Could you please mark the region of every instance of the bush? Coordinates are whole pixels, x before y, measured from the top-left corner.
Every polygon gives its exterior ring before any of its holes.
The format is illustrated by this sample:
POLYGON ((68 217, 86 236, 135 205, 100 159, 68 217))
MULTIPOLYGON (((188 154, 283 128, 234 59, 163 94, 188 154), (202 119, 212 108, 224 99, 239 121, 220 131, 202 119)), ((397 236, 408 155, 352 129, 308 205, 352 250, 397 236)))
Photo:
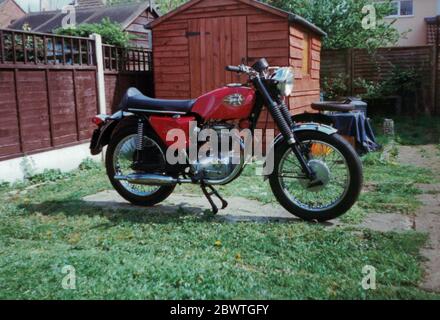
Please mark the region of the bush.
POLYGON ((348 88, 346 83, 348 78, 346 75, 342 74, 338 74, 337 76, 333 78, 327 77, 324 78, 322 82, 322 88, 324 92, 325 101, 326 100, 336 100, 341 97, 347 96, 348 94, 348 88))
POLYGON ((92 34, 96 33, 101 35, 103 43, 117 46, 122 47, 128 47, 131 41, 136 38, 136 37, 124 31, 123 30, 121 25, 117 23, 113 22, 108 18, 104 18, 100 23, 86 24, 82 24, 74 28, 60 28, 55 30, 55 33, 59 35, 75 36, 84 37, 88 37, 92 34))
POLYGON ((42 172, 44 173, 36 174, 28 178, 28 180, 31 184, 35 184, 49 182, 53 182, 67 178, 70 175, 67 173, 63 173, 61 170, 57 169, 47 169, 42 172))
POLYGON ((86 158, 79 166, 79 170, 81 171, 96 170, 101 168, 101 165, 97 162, 90 158, 86 158))
POLYGON ((402 97, 406 97, 409 95, 414 95, 421 86, 422 81, 420 76, 421 72, 419 72, 413 68, 403 68, 398 66, 394 66, 391 75, 385 79, 377 82, 365 80, 360 78, 355 80, 355 86, 360 89, 363 89, 364 93, 361 94, 362 98, 367 99, 379 99, 393 95, 398 95, 402 97))

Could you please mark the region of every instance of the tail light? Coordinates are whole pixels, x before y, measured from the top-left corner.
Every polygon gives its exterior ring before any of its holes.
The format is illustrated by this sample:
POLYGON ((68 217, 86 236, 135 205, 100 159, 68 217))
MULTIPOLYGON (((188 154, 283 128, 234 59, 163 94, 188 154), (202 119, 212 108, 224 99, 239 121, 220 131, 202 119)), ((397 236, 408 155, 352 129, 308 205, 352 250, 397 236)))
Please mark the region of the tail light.
POLYGON ((97 126, 99 127, 100 126, 105 123, 105 122, 107 118, 107 117, 102 115, 98 115, 92 118, 92 122, 97 126))

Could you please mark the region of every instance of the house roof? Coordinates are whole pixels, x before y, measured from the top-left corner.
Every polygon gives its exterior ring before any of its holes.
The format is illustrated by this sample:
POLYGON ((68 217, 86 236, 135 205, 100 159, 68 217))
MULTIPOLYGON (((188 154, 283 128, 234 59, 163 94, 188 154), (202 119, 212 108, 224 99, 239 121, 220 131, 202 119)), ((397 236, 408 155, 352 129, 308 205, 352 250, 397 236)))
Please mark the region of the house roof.
MULTIPOLYGON (((288 12, 265 3, 255 0, 236 0, 248 5, 270 13, 282 17, 287 18, 290 22, 299 24, 305 27, 322 36, 328 35, 321 29, 304 18, 300 16, 290 12, 288 12)), ((191 0, 183 5, 153 21, 149 25, 150 27, 154 27, 160 24, 170 18, 190 8, 200 2, 205 0, 191 0)))
MULTIPOLYGON (((22 7, 15 2, 15 0, 10 0, 12 2, 22 11, 25 12, 22 7)), ((6 3, 8 0, 0 0, 0 6, 2 6, 2 4, 6 3)))
MULTIPOLYGON (((97 2, 95 1, 87 2, 85 6, 81 6, 81 0, 76 9, 76 24, 89 23, 97 23, 101 22, 103 18, 108 17, 110 20, 121 24, 124 29, 128 27, 135 19, 145 11, 149 9, 158 16, 160 15, 155 8, 150 6, 150 1, 112 6, 108 6, 98 5, 97 7, 91 6, 91 2, 97 2)), ((28 24, 31 28, 31 30, 37 32, 50 33, 54 30, 61 27, 62 19, 69 13, 64 13, 60 10, 54 11, 46 11, 26 14, 28 15, 13 22, 9 27, 11 29, 16 29, 21 30, 24 24, 28 24)))
POLYGON ((427 24, 436 24, 438 20, 439 22, 440 20, 440 19, 439 19, 436 17, 426 17, 425 20, 427 24))
MULTIPOLYGON (((25 13, 25 12, 22 7, 15 2, 15 0, 10 0, 10 2, 14 3, 17 7, 18 8, 24 13, 25 13)), ((0 10, 2 6, 8 2, 8 0, 0 0, 0 10)))

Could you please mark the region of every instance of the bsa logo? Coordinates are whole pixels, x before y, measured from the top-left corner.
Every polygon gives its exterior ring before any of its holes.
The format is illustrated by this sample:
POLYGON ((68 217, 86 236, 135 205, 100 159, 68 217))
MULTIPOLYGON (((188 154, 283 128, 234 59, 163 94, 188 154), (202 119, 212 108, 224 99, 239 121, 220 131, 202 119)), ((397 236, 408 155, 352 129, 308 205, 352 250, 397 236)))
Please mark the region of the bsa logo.
POLYGON ((242 106, 245 100, 244 96, 240 94, 233 94, 225 97, 223 101, 224 101, 225 104, 236 107, 242 106))

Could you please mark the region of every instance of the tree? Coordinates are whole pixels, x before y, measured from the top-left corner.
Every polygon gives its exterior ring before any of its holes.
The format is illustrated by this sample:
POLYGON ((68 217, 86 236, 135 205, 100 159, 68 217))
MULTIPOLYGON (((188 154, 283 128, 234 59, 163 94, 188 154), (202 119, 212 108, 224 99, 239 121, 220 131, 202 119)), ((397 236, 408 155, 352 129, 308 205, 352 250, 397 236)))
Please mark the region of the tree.
POLYGON ((81 24, 74 28, 60 28, 54 31, 56 34, 72 36, 89 37, 91 34, 96 33, 101 35, 103 43, 123 47, 129 46, 131 40, 132 40, 136 37, 124 31, 123 30, 121 25, 117 23, 113 22, 108 18, 104 18, 101 23, 85 24, 81 24))
POLYGON ((264 0, 265 2, 285 10, 299 15, 312 22, 329 34, 324 40, 323 47, 336 49, 345 48, 361 48, 374 49, 382 46, 393 45, 398 41, 401 35, 393 26, 394 21, 389 22, 384 21, 384 17, 388 16, 392 11, 391 1, 377 2, 370 0, 264 0))
MULTIPOLYGON (((155 2, 159 10, 164 14, 165 14, 181 5, 190 0, 155 0, 155 2)), ((134 3, 143 2, 146 0, 106 0, 106 4, 109 5, 114 5, 128 3, 134 3)))
POLYGON ((188 1, 189 0, 156 0, 156 3, 160 11, 164 14, 174 9, 188 1))

